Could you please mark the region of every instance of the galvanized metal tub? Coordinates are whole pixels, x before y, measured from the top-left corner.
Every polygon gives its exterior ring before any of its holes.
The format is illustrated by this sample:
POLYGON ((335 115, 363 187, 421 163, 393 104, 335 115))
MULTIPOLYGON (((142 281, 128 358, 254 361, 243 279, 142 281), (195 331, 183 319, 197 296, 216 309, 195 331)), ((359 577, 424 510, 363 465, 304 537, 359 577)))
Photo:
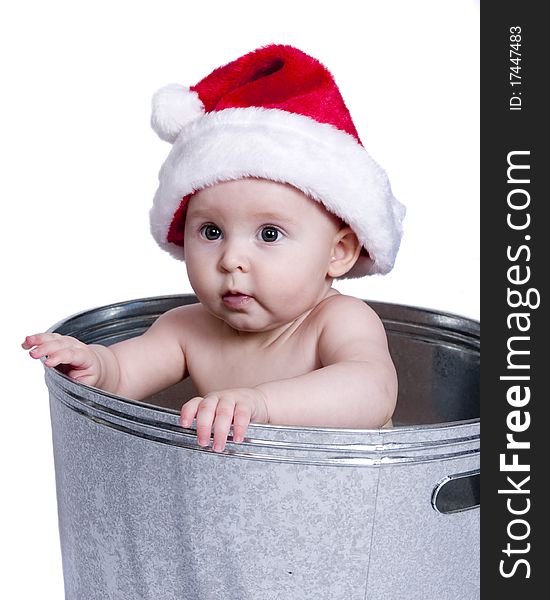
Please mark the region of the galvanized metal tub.
MULTIPOLYGON (((393 428, 372 430, 329 429, 251 425, 244 444, 230 444, 222 455, 197 446, 194 430, 178 427, 178 407, 193 393, 188 381, 143 402, 133 402, 72 381, 57 370, 45 370, 50 399, 62 556, 67 600, 227 600, 318 599, 345 600, 471 600, 479 596, 479 323, 462 317, 405 306, 370 302, 385 324, 401 387, 393 428)), ((191 295, 134 300, 99 308, 68 318, 51 329, 89 342, 109 344, 142 333, 160 314, 175 306, 197 301, 191 295)))

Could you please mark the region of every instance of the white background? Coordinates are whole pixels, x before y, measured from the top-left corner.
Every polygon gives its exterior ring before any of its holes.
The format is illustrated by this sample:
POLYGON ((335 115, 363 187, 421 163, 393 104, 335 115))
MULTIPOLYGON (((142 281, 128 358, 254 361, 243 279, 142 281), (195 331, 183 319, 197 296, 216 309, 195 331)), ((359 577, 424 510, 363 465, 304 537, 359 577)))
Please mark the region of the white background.
POLYGON ((148 232, 148 212, 156 186, 158 169, 170 149, 149 128, 150 95, 166 83, 194 84, 214 68, 271 41, 292 44, 321 60, 334 74, 367 150, 388 172, 395 195, 408 207, 404 237, 395 268, 389 275, 338 284, 339 290, 364 298, 422 306, 479 319, 479 6, 475 0, 377 0, 357 2, 301 2, 282 0, 267 5, 253 0, 190 3, 182 1, 49 1, 12 2, 0 15, 0 48, 2 59, 1 131, 2 269, 2 313, 7 330, 2 349, 2 534, 3 558, 0 596, 7 598, 63 598, 48 401, 40 364, 31 360, 19 346, 26 334, 44 330, 75 312, 122 300, 191 291, 183 265, 158 248, 148 232))

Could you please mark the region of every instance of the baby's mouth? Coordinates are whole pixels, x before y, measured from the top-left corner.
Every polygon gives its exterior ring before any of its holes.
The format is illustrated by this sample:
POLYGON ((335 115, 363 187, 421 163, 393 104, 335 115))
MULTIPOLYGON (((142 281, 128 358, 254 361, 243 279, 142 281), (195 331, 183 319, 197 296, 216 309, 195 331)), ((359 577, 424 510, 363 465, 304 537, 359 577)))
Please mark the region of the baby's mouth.
POLYGON ((222 300, 224 304, 230 308, 234 309, 238 309, 243 308, 249 304, 253 299, 253 297, 243 293, 236 291, 227 291, 222 296, 222 300))

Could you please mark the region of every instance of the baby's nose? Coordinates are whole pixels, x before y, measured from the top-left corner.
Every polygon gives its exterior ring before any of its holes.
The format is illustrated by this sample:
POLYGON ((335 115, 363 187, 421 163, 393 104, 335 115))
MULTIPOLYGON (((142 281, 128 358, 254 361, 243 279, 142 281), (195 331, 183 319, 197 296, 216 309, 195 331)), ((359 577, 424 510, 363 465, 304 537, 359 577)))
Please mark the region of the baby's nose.
POLYGON ((227 244, 220 259, 220 269, 225 272, 233 272, 238 271, 246 273, 250 270, 250 261, 245 251, 240 245, 234 244, 227 244))

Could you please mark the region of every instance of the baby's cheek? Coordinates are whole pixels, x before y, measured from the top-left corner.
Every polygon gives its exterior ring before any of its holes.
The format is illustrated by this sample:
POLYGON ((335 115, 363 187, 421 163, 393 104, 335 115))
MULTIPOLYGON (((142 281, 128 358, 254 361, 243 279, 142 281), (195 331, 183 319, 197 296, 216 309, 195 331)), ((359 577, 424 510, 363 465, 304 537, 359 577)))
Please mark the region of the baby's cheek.
POLYGON ((190 284, 197 295, 206 293, 211 285, 212 275, 205 260, 202 265, 193 263, 192 265, 188 265, 187 269, 187 273, 190 284))

